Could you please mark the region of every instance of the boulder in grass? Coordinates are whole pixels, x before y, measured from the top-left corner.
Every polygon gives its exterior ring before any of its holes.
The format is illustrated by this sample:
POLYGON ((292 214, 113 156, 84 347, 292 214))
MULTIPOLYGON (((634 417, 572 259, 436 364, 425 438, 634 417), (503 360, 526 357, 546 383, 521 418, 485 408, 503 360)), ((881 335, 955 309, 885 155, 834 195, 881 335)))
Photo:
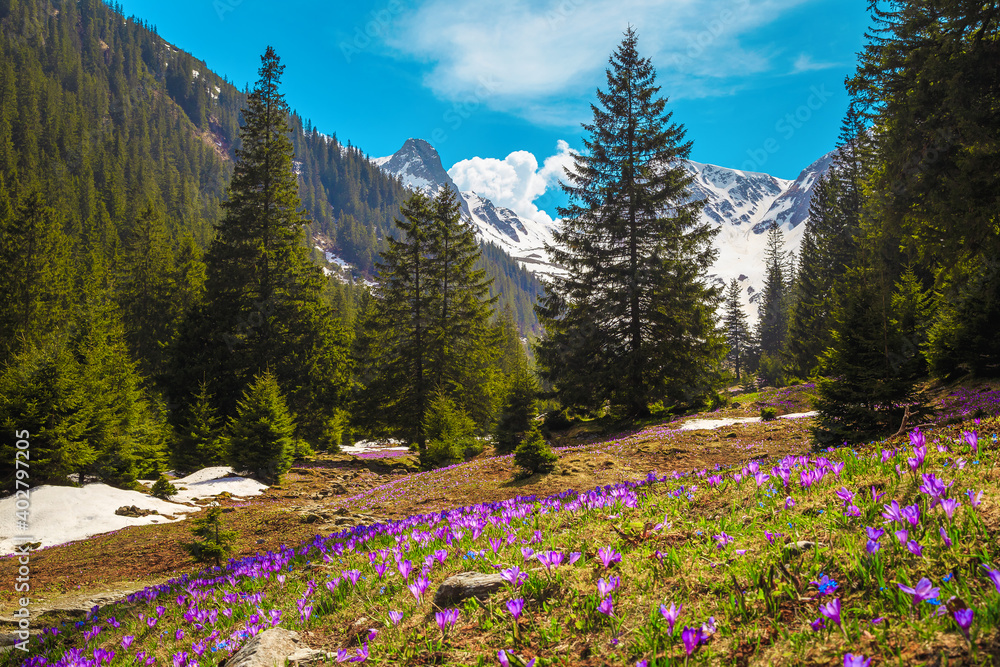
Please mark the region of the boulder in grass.
POLYGON ((277 627, 269 629, 257 635, 250 640, 235 654, 225 662, 225 667, 285 667, 286 661, 290 665, 301 665, 321 661, 328 656, 324 653, 310 648, 303 643, 296 632, 277 627))
POLYGON ((491 574, 476 572, 462 572, 447 578, 438 588, 435 594, 433 602, 435 607, 442 608, 454 606, 472 597, 482 600, 486 599, 504 586, 505 582, 499 573, 491 574))

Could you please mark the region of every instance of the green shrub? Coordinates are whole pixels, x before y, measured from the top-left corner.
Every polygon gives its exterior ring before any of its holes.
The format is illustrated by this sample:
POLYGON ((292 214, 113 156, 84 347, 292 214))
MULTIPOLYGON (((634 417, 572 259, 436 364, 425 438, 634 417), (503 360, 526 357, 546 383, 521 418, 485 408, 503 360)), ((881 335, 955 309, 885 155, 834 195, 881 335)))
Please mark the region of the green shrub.
POLYGON ((526 477, 536 473, 548 473, 554 470, 557 460, 556 455, 539 430, 537 422, 533 422, 529 430, 522 441, 515 450, 514 457, 515 464, 521 468, 523 472, 522 476, 526 477))
POLYGON ((151 488, 151 493, 154 497, 166 500, 170 497, 177 494, 178 492, 177 488, 165 477, 167 476, 161 474, 151 488))
POLYGON ((768 407, 761 408, 760 416, 761 420, 766 422, 775 420, 777 417, 777 408, 772 406, 768 407))
POLYGON ((494 442, 496 452, 500 454, 506 454, 514 451, 530 427, 532 421, 537 414, 537 402, 536 398, 538 390, 537 384, 526 368, 519 368, 513 380, 505 398, 495 433, 494 442))
POLYGON ((567 429, 572 425, 572 420, 568 407, 562 410, 549 412, 545 418, 544 424, 545 428, 551 431, 559 431, 567 429))
POLYGON ((482 446, 474 436, 475 422, 463 411, 442 391, 432 397, 424 422, 424 430, 427 441, 424 464, 428 468, 449 465, 465 460, 467 452, 482 451, 482 446))
POLYGON ((236 532, 225 530, 222 525, 222 508, 217 506, 209 509, 205 516, 194 521, 192 528, 192 533, 196 541, 184 545, 187 551, 197 560, 201 562, 214 562, 217 566, 221 566, 223 559, 232 553, 236 532))

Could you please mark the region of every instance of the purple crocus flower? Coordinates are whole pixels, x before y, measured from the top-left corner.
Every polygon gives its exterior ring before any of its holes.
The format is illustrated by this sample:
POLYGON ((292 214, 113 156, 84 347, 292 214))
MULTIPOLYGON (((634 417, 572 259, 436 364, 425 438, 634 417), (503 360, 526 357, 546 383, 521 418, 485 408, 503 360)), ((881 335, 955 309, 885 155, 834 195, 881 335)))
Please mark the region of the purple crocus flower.
POLYGON ((981 503, 983 493, 984 492, 980 490, 975 496, 972 489, 969 489, 965 492, 969 499, 970 505, 973 507, 978 507, 981 503))
POLYGON ((427 589, 429 585, 429 581, 426 576, 420 575, 422 576, 417 577, 414 582, 407 585, 408 588, 416 599, 418 604, 421 603, 423 594, 427 589))
POLYGON ((787 510, 795 506, 795 502, 791 496, 787 496, 784 503, 784 509, 787 510))
POLYGON ((398 569, 400 573, 404 580, 408 579, 413 570, 413 565, 409 558, 398 563, 398 569))
POLYGON ((820 610, 821 614, 839 626, 841 623, 841 604, 839 598, 836 598, 820 606, 820 610))
POLYGON ((894 533, 898 540, 899 540, 900 544, 905 545, 908 540, 909 536, 909 531, 905 529, 900 529, 894 533))
POLYGON ((903 517, 912 526, 917 526, 920 522, 920 513, 918 504, 913 504, 902 508, 901 512, 903 517))
POLYGON ((870 527, 866 527, 865 529, 867 536, 869 540, 877 540, 881 538, 884 534, 884 530, 879 528, 870 527))
POLYGON ((880 543, 876 540, 868 540, 866 543, 866 549, 867 553, 872 554, 877 553, 880 549, 880 543))
POLYGON ((727 545, 733 542, 735 538, 723 532, 719 534, 712 537, 717 543, 717 548, 721 550, 727 545))
POLYGON ((527 578, 528 575, 520 570, 518 566, 514 566, 501 571, 501 578, 513 587, 518 587, 522 585, 527 578))
POLYGON ((915 606, 925 600, 936 598, 941 590, 937 587, 933 587, 931 581, 926 578, 921 578, 915 587, 909 587, 899 583, 896 585, 904 592, 911 595, 915 606))
POLYGON ((131 646, 135 639, 134 635, 125 635, 121 640, 121 646, 125 651, 131 646))
POLYGON ((518 598, 507 601, 506 606, 515 620, 518 619, 522 612, 525 602, 524 598, 518 598))
POLYGON ((967 639, 969 638, 969 630, 974 618, 974 611, 971 609, 965 608, 967 609, 959 609, 954 612, 954 619, 967 639))
POLYGON ((458 609, 448 609, 443 611, 435 613, 435 619, 442 633, 445 634, 447 630, 454 626, 455 622, 458 620, 460 613, 458 609))
POLYGON ((897 501, 893 499, 889 505, 883 505, 884 509, 882 516, 889 521, 903 523, 903 516, 897 501))
POLYGON ((522 557, 526 561, 534 556, 534 551, 531 547, 525 546, 521 548, 522 557))
POLYGON ((855 495, 855 493, 849 490, 845 487, 841 487, 840 489, 836 491, 836 496, 842 500, 845 506, 846 506, 852 502, 855 495))
POLYGON ((943 526, 939 528, 939 534, 943 542, 949 549, 952 545, 952 541, 949 536, 945 528, 943 526))
POLYGON ((940 504, 950 522, 955 511, 961 504, 958 500, 947 498, 940 500, 940 504))
POLYGON ((690 656, 697 647, 701 640, 701 633, 700 629, 685 627, 682 632, 682 639, 687 655, 690 656))
POLYGON ((825 620, 822 616, 817 618, 810 622, 810 625, 813 631, 818 631, 825 628, 826 624, 825 620))
POLYGON ((862 655, 858 655, 847 653, 844 657, 844 667, 870 667, 871 659, 867 658, 862 655))
POLYGON ((402 612, 393 610, 394 611, 389 611, 388 615, 390 620, 394 626, 398 626, 404 616, 402 612))
POLYGON ((360 570, 353 569, 342 572, 342 575, 350 580, 352 584, 356 586, 361 574, 360 570))
POLYGON ((993 570, 988 567, 984 565, 983 567, 985 568, 989 577, 994 584, 998 592, 1000 592, 1000 570, 993 570))
POLYGON ((510 662, 508 658, 505 650, 502 649, 498 651, 497 657, 499 662, 502 667, 510 667, 510 662))
POLYGON ((598 592, 603 597, 608 595, 619 587, 620 583, 620 578, 617 576, 610 576, 607 582, 603 578, 598 581, 598 592))
POLYGON ((976 431, 963 431, 963 439, 965 443, 969 445, 971 453, 976 455, 978 448, 978 436, 976 431))
POLYGON ((906 545, 907 550, 914 555, 919 557, 922 556, 922 547, 917 541, 913 540, 909 540, 906 545))
POLYGON ((683 604, 678 607, 672 602, 669 610, 665 605, 661 604, 659 608, 662 616, 665 618, 668 624, 669 632, 672 635, 675 624, 678 619, 683 608, 683 604))
POLYGON ((598 551, 598 556, 606 569, 610 568, 613 564, 620 563, 621 559, 621 554, 617 552, 611 547, 601 547, 598 551))
POLYGON ((875 486, 871 486, 871 494, 873 503, 878 503, 882 497, 886 494, 883 492, 878 492, 875 486))
POLYGON ((608 596, 598 604, 597 610, 601 613, 608 616, 612 616, 614 611, 613 600, 611 596, 608 596))
POLYGON ((552 551, 540 552, 535 556, 545 567, 547 571, 551 571, 552 568, 560 566, 563 560, 563 556, 562 552, 552 551))

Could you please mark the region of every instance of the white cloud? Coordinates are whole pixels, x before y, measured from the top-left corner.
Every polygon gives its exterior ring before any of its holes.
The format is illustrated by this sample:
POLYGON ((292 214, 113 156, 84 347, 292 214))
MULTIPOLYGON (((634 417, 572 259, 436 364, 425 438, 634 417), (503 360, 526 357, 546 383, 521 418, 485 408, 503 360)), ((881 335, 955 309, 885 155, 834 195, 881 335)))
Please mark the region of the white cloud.
POLYGON ((539 209, 533 202, 551 187, 558 187, 559 182, 565 178, 564 168, 572 168, 574 152, 565 141, 559 140, 557 146, 557 153, 546 158, 540 168, 536 157, 530 152, 521 150, 510 153, 505 159, 475 157, 458 162, 449 169, 448 173, 461 191, 473 191, 488 198, 496 205, 509 208, 522 217, 550 225, 556 223, 547 212, 539 209))
POLYGON ((797 74, 803 72, 827 69, 838 66, 838 63, 821 63, 813 62, 811 55, 804 53, 800 53, 797 57, 793 65, 792 74, 797 74))
POLYGON ((736 89, 732 79, 771 70, 775 52, 745 48, 740 39, 777 18, 783 11, 806 0, 542 0, 429 0, 400 18, 400 30, 387 40, 390 47, 403 56, 415 58, 429 64, 424 83, 442 97, 453 101, 481 92, 483 80, 492 82, 486 103, 491 108, 515 112, 534 121, 575 124, 581 120, 578 102, 567 96, 592 96, 594 87, 605 85, 603 73, 609 55, 620 42, 624 31, 631 23, 639 33, 641 54, 651 57, 660 74, 665 93, 672 98, 728 95, 736 89), (552 110, 559 105, 573 105, 574 113, 552 110))

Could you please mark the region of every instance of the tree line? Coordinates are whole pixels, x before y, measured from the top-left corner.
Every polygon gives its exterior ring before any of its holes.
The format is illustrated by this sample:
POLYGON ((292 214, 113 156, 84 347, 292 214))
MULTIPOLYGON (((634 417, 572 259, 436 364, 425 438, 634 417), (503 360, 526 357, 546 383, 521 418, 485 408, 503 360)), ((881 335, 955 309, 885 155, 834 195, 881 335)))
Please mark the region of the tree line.
POLYGON ((772 386, 810 378, 817 382, 819 419, 814 435, 821 444, 863 441, 897 430, 911 411, 916 420, 930 408, 918 388, 926 377, 946 382, 965 377, 995 377, 1000 371, 1000 345, 995 334, 1000 323, 1000 293, 997 159, 1000 44, 997 39, 1000 16, 993 5, 973 5, 937 0, 929 2, 871 3, 873 26, 854 75, 846 80, 851 102, 844 119, 834 167, 816 186, 800 253, 794 265, 781 255, 781 230, 772 229, 765 261, 768 274, 759 305, 760 324, 755 332, 747 332, 732 285, 727 299, 726 326, 731 365, 772 386))

